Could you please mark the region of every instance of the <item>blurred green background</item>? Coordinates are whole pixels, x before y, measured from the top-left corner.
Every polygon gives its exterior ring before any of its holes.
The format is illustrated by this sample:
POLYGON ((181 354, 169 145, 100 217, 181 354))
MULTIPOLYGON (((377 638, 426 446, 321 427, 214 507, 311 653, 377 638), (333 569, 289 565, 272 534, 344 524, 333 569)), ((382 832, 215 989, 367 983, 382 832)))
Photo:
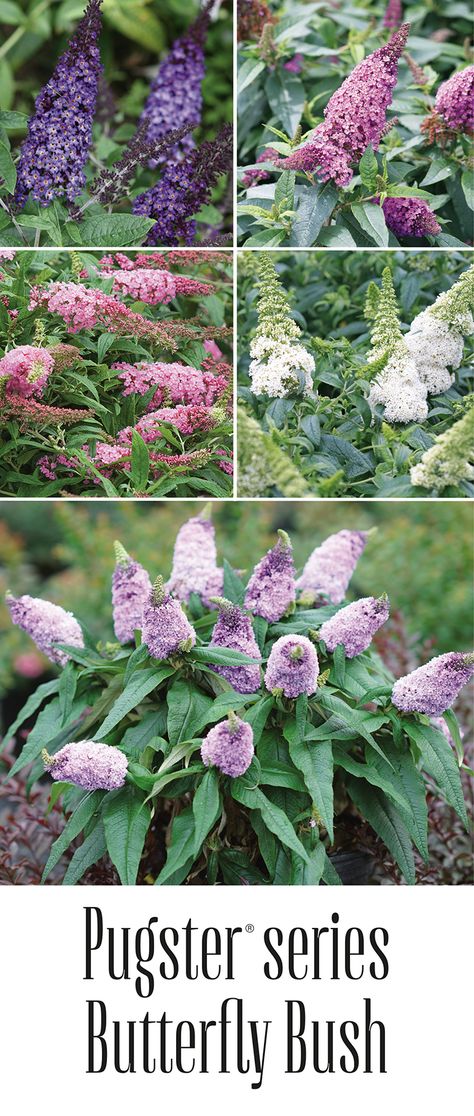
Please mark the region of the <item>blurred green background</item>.
MULTIPOLYGON (((467 650, 472 642, 472 532, 474 512, 470 504, 443 501, 387 502, 338 500, 322 503, 311 501, 234 501, 215 503, 213 509, 220 563, 224 556, 236 567, 249 570, 273 543, 278 526, 288 531, 293 541, 296 565, 301 568, 312 549, 331 533, 346 528, 359 529, 378 528, 360 560, 349 590, 348 601, 358 595, 389 593, 393 610, 401 611, 414 644, 432 643, 432 654, 454 649, 467 650)), ((31 678, 40 678, 50 665, 38 655, 28 637, 12 626, 3 600, 7 587, 15 594, 29 593, 46 597, 74 612, 99 640, 113 638, 110 599, 110 581, 113 568, 113 539, 119 538, 129 552, 149 569, 151 576, 169 574, 177 528, 204 505, 198 501, 139 503, 36 502, 0 501, 0 697, 31 685, 31 678)))

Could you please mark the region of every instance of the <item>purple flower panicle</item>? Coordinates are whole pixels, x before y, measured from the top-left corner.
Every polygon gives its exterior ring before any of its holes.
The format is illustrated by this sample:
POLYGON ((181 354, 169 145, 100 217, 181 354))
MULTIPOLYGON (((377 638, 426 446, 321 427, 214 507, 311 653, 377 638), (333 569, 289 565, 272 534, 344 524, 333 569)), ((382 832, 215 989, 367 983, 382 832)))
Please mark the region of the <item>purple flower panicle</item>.
POLYGON ((451 652, 435 657, 429 662, 397 680, 392 690, 392 702, 400 710, 406 712, 418 712, 430 715, 439 716, 450 707, 462 688, 470 679, 474 672, 474 657, 456 652, 451 652))
MULTIPOLYGON (((144 107, 140 122, 146 123, 148 141, 161 141, 169 130, 170 120, 177 129, 186 125, 189 130, 186 136, 159 158, 160 163, 178 159, 196 146, 190 132, 200 124, 202 108, 201 84, 205 75, 204 52, 203 48, 209 22, 209 12, 214 0, 210 0, 194 22, 182 36, 175 40, 169 53, 159 67, 150 87, 150 92, 144 107)), ((155 160, 151 165, 157 165, 155 160)))
POLYGON ((314 646, 307 637, 299 635, 286 635, 279 638, 272 647, 265 674, 265 686, 271 692, 281 689, 287 698, 295 698, 304 693, 311 695, 316 692, 319 673, 319 666, 317 654, 314 646))
POLYGON ((254 753, 253 736, 253 731, 250 725, 239 718, 234 714, 230 714, 228 720, 219 723, 212 728, 203 739, 201 750, 201 755, 203 762, 206 766, 215 765, 225 774, 233 778, 243 775, 251 764, 254 753))
POLYGON ((98 91, 98 84, 102 69, 97 42, 101 27, 100 0, 89 0, 87 8, 66 51, 60 58, 52 76, 36 99, 34 114, 29 122, 27 136, 22 146, 17 169, 18 174, 14 202, 17 207, 23 208, 30 194, 43 206, 47 206, 57 197, 65 196, 70 203, 81 193, 85 184, 84 169, 92 139, 92 127, 98 91))
POLYGON ((152 657, 162 660, 167 659, 176 652, 190 650, 196 640, 196 633, 187 618, 179 601, 170 596, 166 590, 162 578, 158 577, 154 583, 149 601, 144 607, 142 622, 142 639, 152 657))
POLYGON ((129 556, 120 543, 115 543, 116 566, 112 578, 112 595, 114 630, 117 640, 123 644, 132 641, 136 630, 141 630, 144 607, 148 600, 152 589, 151 581, 146 570, 129 556))
POLYGON ((386 129, 386 111, 391 102, 394 89, 397 81, 398 63, 407 39, 410 25, 405 23, 391 38, 389 42, 378 49, 358 64, 330 99, 324 111, 325 119, 316 129, 310 141, 288 158, 278 160, 275 164, 285 169, 292 169, 313 172, 323 181, 331 179, 339 186, 348 185, 353 175, 352 165, 358 162, 370 143, 376 149, 386 129))
POLYGON ((248 583, 245 598, 245 607, 257 615, 261 616, 270 623, 278 621, 295 601, 295 585, 294 568, 291 542, 285 531, 278 531, 279 538, 277 543, 257 564, 248 583))
POLYGON ((210 519, 207 505, 200 513, 183 524, 176 537, 174 549, 171 575, 166 588, 182 601, 188 602, 191 592, 200 596, 203 604, 208 608, 210 597, 221 593, 223 585, 223 569, 217 566, 217 557, 214 527, 210 519))
POLYGON ((325 643, 328 651, 333 652, 338 645, 342 644, 347 658, 352 658, 364 651, 370 644, 375 633, 386 621, 389 615, 389 601, 385 595, 378 599, 372 597, 362 598, 340 610, 336 615, 321 625, 320 636, 325 643))
POLYGON ((72 783, 88 791, 117 789, 124 785, 128 764, 127 757, 116 747, 93 741, 70 742, 51 757, 44 749, 41 755, 46 768, 54 780, 72 783))
POLYGON ((457 132, 469 134, 474 133, 474 64, 456 73, 439 87, 435 101, 435 111, 441 115, 449 128, 457 132))
MULTIPOLYGON (((209 647, 222 647, 241 652, 260 661, 261 657, 259 648, 255 639, 250 619, 244 614, 240 608, 223 598, 215 596, 214 601, 219 607, 219 617, 214 628, 209 647)), ((246 694, 255 693, 260 687, 260 667, 256 664, 244 664, 240 666, 229 666, 213 665, 213 669, 228 681, 235 691, 246 694)))
POLYGON ((296 582, 296 588, 309 595, 326 598, 334 604, 340 604, 344 598, 348 585, 357 563, 367 543, 368 532, 342 530, 330 536, 312 552, 304 567, 303 572, 296 582))
POLYGON ((69 658, 67 653, 54 647, 53 643, 60 643, 79 648, 84 648, 84 640, 80 625, 72 613, 66 611, 60 606, 46 600, 25 595, 15 598, 7 593, 6 601, 13 622, 30 636, 42 652, 56 665, 65 666, 69 658))
POLYGON ((382 207, 387 226, 398 238, 402 237, 419 238, 429 235, 435 235, 441 231, 441 227, 425 200, 415 197, 390 197, 385 200, 382 207))
POLYGON ((149 232, 146 243, 150 245, 160 244, 171 247, 180 244, 190 245, 195 241, 196 223, 193 218, 210 198, 212 190, 221 175, 230 168, 232 157, 232 127, 224 124, 215 140, 204 142, 201 146, 185 156, 181 162, 172 161, 167 164, 158 183, 136 198, 133 204, 133 212, 155 219, 155 224, 149 232))
POLYGON ((384 15, 383 22, 383 26, 390 29, 394 29, 400 26, 403 16, 403 12, 401 0, 389 0, 384 15))

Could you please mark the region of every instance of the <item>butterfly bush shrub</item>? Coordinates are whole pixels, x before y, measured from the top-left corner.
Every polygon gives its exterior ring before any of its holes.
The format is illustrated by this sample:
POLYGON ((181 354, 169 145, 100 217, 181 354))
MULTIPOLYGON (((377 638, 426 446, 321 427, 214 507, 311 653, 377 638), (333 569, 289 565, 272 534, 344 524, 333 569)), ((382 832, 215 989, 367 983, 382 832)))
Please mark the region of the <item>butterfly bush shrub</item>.
POLYGON ((441 8, 411 3, 362 0, 344 11, 339 5, 304 6, 292 0, 265 5, 255 0, 238 0, 238 186, 238 241, 250 247, 275 246, 307 247, 314 245, 343 248, 404 245, 455 246, 472 243, 474 199, 471 160, 474 129, 474 70, 469 44, 469 5, 448 3, 441 8))
POLYGON ((82 17, 68 5, 41 4, 42 18, 35 29, 35 10, 26 21, 17 4, 0 9, 0 31, 3 19, 14 28, 9 36, 0 32, 3 93, 0 86, 0 244, 7 245, 187 245, 231 239, 232 201, 226 178, 232 164, 231 91, 232 27, 231 4, 185 2, 177 14, 169 4, 159 7, 138 0, 129 13, 126 5, 99 0, 85 0, 82 17), (33 44, 45 41, 44 60, 28 59, 31 53, 27 31, 33 44), (25 95, 25 70, 28 63, 27 87, 34 95, 25 95))
POLYGON ((19 253, 5 248, 0 251, 0 409, 2 419, 0 489, 3 495, 49 496, 60 493, 118 496, 160 494, 197 494, 228 495, 232 489, 232 260, 226 253, 193 249, 149 253, 19 253))
POLYGON ((4 746, 28 722, 26 741, 8 774, 8 780, 29 768, 29 786, 50 773, 52 802, 62 804, 65 827, 51 848, 43 879, 49 877, 72 842, 76 842, 62 882, 72 885, 108 853, 122 884, 135 884, 142 860, 155 865, 145 882, 161 885, 186 883, 341 884, 336 861, 344 818, 360 818, 379 836, 407 884, 415 883, 414 851, 428 860, 427 793, 435 779, 436 793, 467 823, 460 772, 463 762, 461 734, 451 704, 474 673, 474 656, 457 650, 435 657, 417 669, 395 677, 377 653, 374 640, 389 619, 389 598, 360 597, 348 605, 344 595, 367 546, 373 544, 368 532, 343 529, 316 546, 298 577, 289 536, 282 530, 270 550, 244 576, 220 556, 207 506, 179 528, 171 570, 146 571, 117 543, 111 593, 116 641, 94 643, 68 611, 27 595, 7 598, 12 620, 35 639, 52 662, 63 664, 58 675, 35 691, 4 737, 4 746))
POLYGON ((398 253, 243 253, 239 261, 239 323, 238 492, 241 497, 285 495, 412 497, 437 496, 468 497, 474 494, 474 414, 472 390, 472 352, 474 329, 474 269, 472 253, 398 253))

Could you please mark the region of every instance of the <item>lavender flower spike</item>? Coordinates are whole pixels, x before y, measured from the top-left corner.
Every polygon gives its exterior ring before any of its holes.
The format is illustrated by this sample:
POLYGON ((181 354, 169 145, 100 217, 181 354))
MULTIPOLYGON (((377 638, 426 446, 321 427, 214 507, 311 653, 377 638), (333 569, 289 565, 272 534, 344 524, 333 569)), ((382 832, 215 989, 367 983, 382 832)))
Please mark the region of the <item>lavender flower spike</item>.
POLYGON ((45 600, 27 595, 15 598, 7 592, 6 599, 12 621, 30 636, 42 652, 54 663, 60 666, 65 666, 69 658, 67 653, 54 647, 53 643, 62 643, 79 648, 84 648, 83 635, 79 624, 72 613, 65 611, 62 607, 45 600))
POLYGON ((149 602, 144 608, 142 624, 142 639, 152 657, 163 660, 168 658, 176 652, 180 651, 184 652, 188 651, 194 646, 196 639, 196 633, 185 615, 180 603, 169 595, 165 588, 163 580, 159 575, 154 582, 149 602))
POLYGON ((384 15, 383 22, 383 26, 387 28, 392 29, 399 27, 402 22, 403 13, 401 0, 389 0, 384 15))
POLYGON ((287 698, 295 698, 304 693, 311 695, 316 692, 319 673, 319 666, 317 654, 314 646, 307 637, 298 635, 286 635, 279 638, 273 646, 269 658, 265 675, 265 686, 271 692, 280 689, 287 698))
POLYGON ((470 134, 474 133, 474 64, 453 75, 439 87, 435 101, 435 111, 441 115, 449 128, 456 132, 470 134))
POLYGON ((260 615, 270 623, 278 621, 295 601, 295 587, 294 568, 291 542, 286 532, 278 530, 279 539, 275 546, 267 552, 256 566, 248 583, 245 598, 245 607, 256 615, 260 615))
POLYGON ((254 753, 253 736, 253 731, 250 725, 237 717, 234 713, 230 713, 227 721, 220 722, 211 729, 204 738, 201 747, 201 755, 203 762, 206 766, 215 765, 225 774, 233 778, 243 775, 251 764, 254 753))
POLYGON ((43 206, 49 205, 54 198, 65 196, 70 203, 81 193, 85 184, 84 169, 92 139, 92 127, 98 91, 99 78, 102 70, 97 42, 101 27, 100 0, 89 0, 87 8, 66 51, 61 57, 51 78, 36 99, 34 116, 29 121, 27 136, 22 146, 17 169, 17 184, 13 202, 19 208, 23 208, 30 194, 43 206))
MULTIPOLYGON (((180 156, 193 150, 195 144, 190 132, 200 124, 202 107, 201 83, 205 75, 203 46, 209 22, 209 12, 215 0, 210 0, 195 21, 181 37, 175 40, 168 55, 160 65, 150 87, 150 91, 139 122, 147 124, 147 136, 150 141, 161 141, 169 129, 170 120, 177 127, 187 126, 189 133, 164 156, 158 159, 159 163, 170 160, 178 160, 180 156)), ((150 165, 158 165, 153 160, 150 165)))
POLYGON ((474 674, 474 655, 468 655, 455 652, 450 652, 436 657, 429 662, 397 680, 392 690, 392 702, 400 710, 406 712, 418 712, 430 715, 439 716, 450 707, 462 688, 474 674))
POLYGON ((296 582, 296 588, 302 591, 306 599, 304 603, 312 603, 320 596, 327 599, 334 604, 340 604, 344 598, 347 588, 359 558, 364 550, 368 540, 369 532, 342 530, 330 536, 312 552, 304 567, 303 572, 296 582))
POLYGON ((311 139, 289 157, 274 162, 282 168, 314 172, 323 182, 332 179, 338 186, 345 186, 350 182, 353 175, 352 165, 358 162, 370 143, 377 148, 386 130, 386 111, 391 102, 398 75, 398 63, 406 43, 410 26, 407 22, 393 35, 388 43, 379 48, 358 64, 330 99, 324 111, 325 119, 315 130, 311 139))
MULTIPOLYGON (((250 619, 243 613, 241 609, 224 598, 218 596, 211 599, 219 607, 219 617, 214 628, 209 647, 221 647, 239 651, 260 661, 261 657, 259 648, 255 639, 250 619)), ((260 688, 260 669, 258 665, 244 664, 240 666, 224 666, 214 665, 213 669, 228 681, 236 692, 246 694, 254 693, 260 688)))
POLYGON ((204 605, 208 606, 210 594, 220 594, 223 584, 223 570, 217 566, 217 557, 214 528, 210 518, 210 505, 206 505, 200 513, 189 520, 180 528, 176 537, 171 575, 166 588, 181 600, 187 602, 191 593, 199 594, 204 605))
POLYGON ((123 644, 132 641, 136 630, 141 630, 142 624, 143 610, 153 588, 147 571, 127 554, 120 542, 116 541, 114 545, 116 560, 116 565, 112 579, 112 596, 114 629, 117 640, 123 644))
POLYGON ((117 789, 124 785, 128 764, 127 757, 116 747, 89 740, 69 743, 52 756, 44 749, 41 754, 45 766, 54 780, 70 782, 88 791, 117 789))
POLYGON ((343 608, 320 627, 320 637, 325 643, 328 651, 333 652, 338 645, 342 644, 347 658, 352 658, 364 651, 370 644, 375 633, 386 621, 389 615, 389 599, 384 593, 378 600, 372 597, 363 598, 343 608))

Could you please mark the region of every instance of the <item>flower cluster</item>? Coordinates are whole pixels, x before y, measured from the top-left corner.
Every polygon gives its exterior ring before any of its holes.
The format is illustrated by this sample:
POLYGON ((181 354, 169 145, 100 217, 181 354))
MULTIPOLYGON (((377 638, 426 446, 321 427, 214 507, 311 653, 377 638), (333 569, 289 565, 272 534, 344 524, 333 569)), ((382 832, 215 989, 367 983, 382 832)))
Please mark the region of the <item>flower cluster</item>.
POLYGON ((213 669, 228 681, 232 688, 239 693, 250 694, 258 691, 260 684, 260 669, 258 664, 261 660, 261 654, 253 632, 251 620, 241 609, 224 598, 218 596, 211 598, 211 603, 217 604, 219 611, 219 617, 213 630, 209 647, 222 647, 238 651, 257 660, 256 665, 248 664, 237 666, 226 666, 214 665, 213 669))
POLYGON ((474 66, 472 65, 456 73, 439 87, 435 101, 435 110, 444 120, 450 129, 456 132, 470 134, 474 133, 474 66))
POLYGON ((42 756, 45 767, 54 780, 71 783, 89 791, 118 789, 125 784, 128 763, 127 756, 116 747, 92 740, 84 740, 77 742, 71 742, 51 756, 43 749, 42 756))
POLYGON ((78 283, 57 281, 49 284, 47 288, 33 287, 30 294, 30 309, 34 309, 38 306, 46 305, 49 311, 62 317, 71 332, 75 333, 82 329, 92 329, 97 325, 101 325, 119 335, 130 335, 146 337, 152 340, 161 341, 166 348, 175 351, 177 347, 176 336, 195 336, 194 331, 177 321, 154 322, 131 310, 118 300, 96 288, 88 288, 78 283))
POLYGON ((279 280, 274 264, 266 254, 262 253, 258 260, 258 270, 260 295, 258 303, 258 324, 255 336, 250 346, 250 354, 253 358, 248 369, 254 394, 267 394, 272 397, 283 397, 293 393, 310 393, 313 386, 312 374, 315 370, 314 357, 300 344, 295 343, 301 332, 291 316, 287 296, 279 280))
POLYGON ((155 305, 159 303, 167 304, 178 295, 194 297, 204 297, 211 294, 213 290, 212 285, 184 276, 176 276, 164 269, 150 268, 141 267, 136 269, 116 270, 103 270, 98 273, 103 277, 113 277, 113 292, 122 294, 151 305, 155 305))
POLYGON ((358 561, 364 550, 368 539, 368 532, 343 530, 330 536, 319 546, 315 548, 306 563, 302 573, 296 582, 296 586, 304 595, 305 600, 309 603, 325 598, 334 604, 340 604, 344 598, 351 578, 358 561))
POLYGON ((382 277, 382 286, 376 299, 370 288, 368 294, 369 306, 366 310, 366 316, 371 318, 371 332, 372 350, 368 358, 369 362, 381 362, 385 357, 385 363, 371 384, 369 402, 372 407, 379 405, 384 406, 384 416, 389 422, 406 423, 413 421, 423 421, 428 415, 427 396, 427 388, 420 378, 418 371, 401 331, 398 319, 398 310, 391 272, 389 268, 385 268, 382 277))
POLYGON ((392 693, 392 702, 399 709, 405 712, 417 712, 438 716, 448 709, 463 687, 470 679, 474 672, 474 657, 456 652, 450 652, 434 658, 428 663, 396 681, 392 693))
POLYGON ((134 429, 138 432, 145 442, 154 442, 160 435, 160 423, 172 424, 182 435, 189 435, 199 430, 209 430, 216 424, 216 415, 205 406, 198 404, 191 404, 172 407, 162 407, 145 415, 132 427, 125 428, 118 433, 118 441, 126 444, 131 442, 134 429))
POLYGON ((333 652, 338 645, 342 645, 348 659, 360 654, 369 647, 374 635, 389 617, 389 601, 385 595, 378 599, 372 597, 362 598, 350 604, 343 608, 321 626, 319 634, 329 651, 333 652))
POLYGON ((162 660, 168 659, 172 655, 179 651, 190 650, 196 640, 196 633, 187 618, 181 604, 168 593, 160 576, 155 581, 147 604, 144 606, 142 620, 142 639, 152 657, 162 660))
POLYGON ((214 0, 210 0, 197 19, 180 38, 174 42, 168 54, 159 67, 151 85, 149 94, 140 121, 146 125, 148 139, 152 141, 162 140, 169 128, 170 119, 178 127, 187 126, 188 134, 166 154, 168 158, 176 161, 194 148, 194 141, 190 132, 200 124, 202 105, 201 84, 205 75, 204 54, 203 48, 209 20, 209 12, 214 0))
POLYGON ((397 238, 405 237, 420 238, 430 235, 435 235, 441 231, 441 227, 432 211, 423 199, 416 197, 390 197, 385 199, 382 206, 387 227, 392 230, 397 238))
POLYGON ((287 698, 295 698, 302 694, 310 696, 316 692, 319 674, 319 663, 315 648, 311 641, 305 636, 290 635, 283 636, 276 640, 271 650, 265 674, 265 686, 270 692, 281 691, 287 698))
POLYGON ((37 400, 18 395, 7 395, 4 399, 0 399, 0 407, 2 415, 18 418, 21 428, 34 427, 40 427, 44 425, 67 426, 91 417, 93 412, 84 408, 73 408, 57 407, 41 403, 37 400))
MULTIPOLYGON (((270 176, 269 171, 256 169, 247 169, 242 177, 242 185, 246 188, 254 186, 262 182, 269 180, 270 176)), ((278 150, 269 146, 259 153, 256 159, 256 163, 271 162, 279 157, 278 150)))
POLYGON ((432 490, 441 491, 450 486, 458 487, 464 481, 474 481, 474 407, 471 406, 464 416, 447 430, 436 438, 434 444, 426 450, 418 464, 412 467, 410 473, 411 483, 432 490))
POLYGON ((384 15, 383 22, 383 26, 387 28, 392 29, 399 27, 402 22, 403 12, 401 0, 389 0, 384 15))
POLYGON ((277 622, 294 603, 296 598, 295 587, 295 574, 291 541, 286 533, 280 530, 277 543, 257 564, 248 582, 245 598, 245 607, 252 612, 270 622, 277 622))
POLYGON ((206 507, 198 516, 192 518, 183 525, 178 532, 175 543, 171 576, 167 585, 168 590, 173 593, 182 601, 187 602, 191 593, 196 593, 208 608, 210 597, 221 595, 223 585, 223 569, 218 567, 214 528, 206 507))
POLYGON ((17 598, 7 593, 6 602, 13 622, 30 636, 50 661, 62 667, 68 662, 68 654, 55 647, 55 643, 60 643, 81 649, 84 645, 83 635, 79 624, 73 615, 54 603, 38 598, 34 598, 27 594, 17 598))
POLYGON ((201 757, 205 766, 216 765, 223 774, 235 778, 244 774, 250 765, 254 754, 253 733, 252 727, 234 714, 230 714, 228 720, 215 725, 204 737, 201 748, 201 757))
POLYGON ((175 362, 171 363, 161 362, 141 362, 137 365, 119 362, 113 365, 114 370, 119 370, 119 378, 124 384, 124 395, 136 394, 145 395, 152 387, 157 388, 149 405, 151 411, 165 404, 201 404, 208 407, 212 406, 229 387, 229 375, 214 375, 212 372, 175 362))
POLYGON ((116 565, 112 579, 112 596, 114 629, 116 637, 120 643, 126 643, 133 640, 135 631, 141 628, 142 623, 143 609, 148 599, 152 589, 151 581, 147 572, 141 565, 130 557, 120 543, 116 541, 115 548, 116 565))
POLYGON ((185 245, 193 244, 196 232, 196 223, 193 217, 210 198, 212 190, 221 175, 229 169, 232 157, 232 127, 225 124, 214 141, 206 141, 201 146, 184 157, 181 162, 171 162, 167 164, 159 182, 134 200, 133 212, 155 219, 155 224, 148 234, 147 245, 163 243, 173 246, 183 241, 185 245))
POLYGON ((474 333, 474 320, 472 312, 474 289, 474 266, 470 266, 449 290, 440 294, 431 307, 423 311, 414 318, 409 332, 404 339, 411 357, 415 361, 419 377, 426 386, 429 394, 438 394, 448 390, 453 383, 454 377, 450 369, 456 370, 461 364, 464 347, 464 336, 474 333))
POLYGON ((54 366, 54 358, 47 349, 26 345, 12 349, 0 359, 0 393, 24 398, 41 397, 46 384, 54 366))
POLYGON ((28 125, 28 135, 22 146, 17 169, 17 182, 14 200, 17 207, 23 208, 30 194, 43 206, 48 206, 55 197, 66 197, 70 203, 81 193, 85 184, 84 169, 92 139, 92 126, 97 97, 99 79, 102 69, 97 42, 101 27, 100 0, 89 0, 87 9, 66 51, 59 60, 53 75, 36 99, 34 114, 28 125))
POLYGON ((287 158, 276 161, 276 165, 289 169, 313 172, 323 181, 331 179, 339 186, 348 185, 353 175, 352 165, 358 161, 370 143, 376 149, 386 129, 386 111, 390 104, 397 79, 398 63, 408 36, 409 24, 404 24, 391 38, 389 42, 378 49, 358 64, 330 99, 324 111, 325 120, 316 128, 309 142, 287 158))

